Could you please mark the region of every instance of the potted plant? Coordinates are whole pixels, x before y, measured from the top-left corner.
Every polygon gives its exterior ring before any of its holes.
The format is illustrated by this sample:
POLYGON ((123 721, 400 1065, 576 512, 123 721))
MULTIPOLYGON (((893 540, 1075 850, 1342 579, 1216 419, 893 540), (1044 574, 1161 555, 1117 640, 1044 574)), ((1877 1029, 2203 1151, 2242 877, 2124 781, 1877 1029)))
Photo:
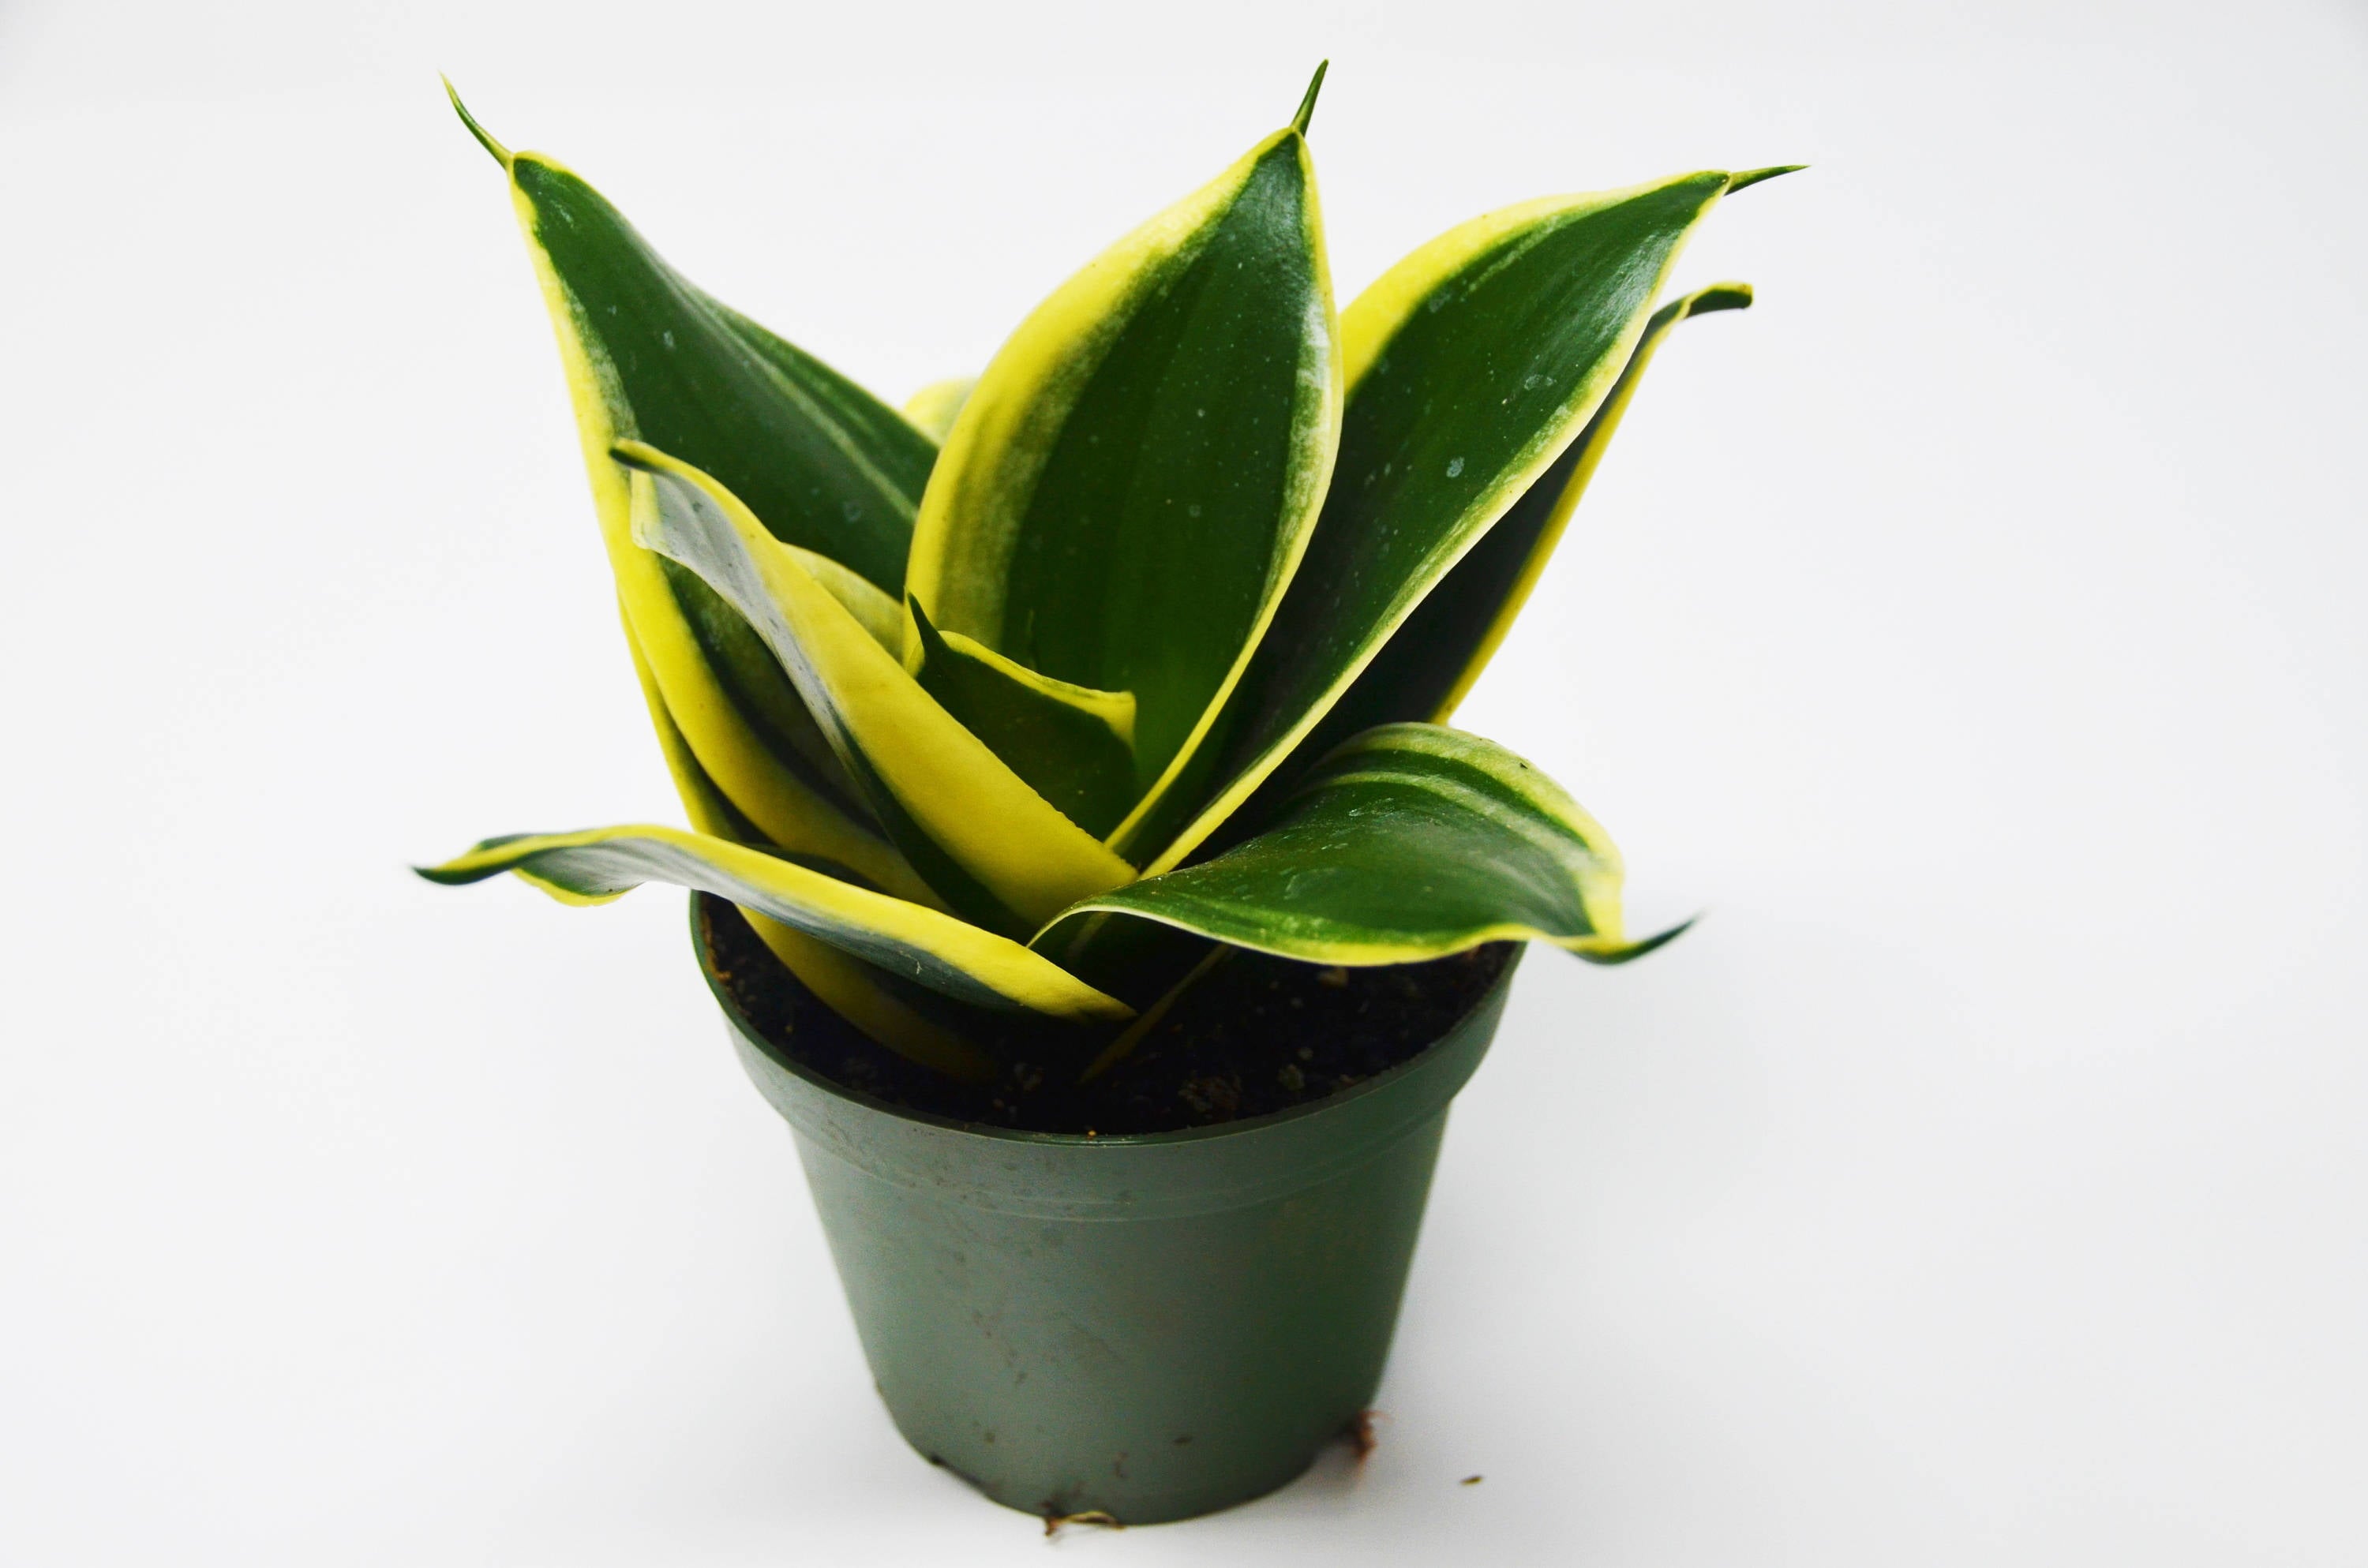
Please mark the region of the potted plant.
POLYGON ((920 1451, 1015 1507, 1140 1523, 1204 1513, 1281 1485, 1361 1411, 1378 1383, 1449 1102, 1486 1050, 1522 940, 1618 963, 1668 939, 1625 934, 1613 846, 1568 795, 1505 748, 1445 725, 1528 595, 1658 345, 1680 320, 1750 301, 1727 283, 1654 305, 1687 237, 1722 197, 1783 170, 1707 172, 1496 210, 1425 244, 1336 314, 1306 136, 1322 68, 1290 124, 1098 257, 1039 305, 976 380, 928 388, 900 412, 675 274, 592 187, 548 156, 509 152, 452 102, 505 173, 556 329, 632 661, 690 824, 496 837, 422 875, 451 884, 512 872, 566 903, 601 903, 647 881, 693 889, 693 942, 746 1070, 792 1126, 872 1370, 898 1426, 920 1451))

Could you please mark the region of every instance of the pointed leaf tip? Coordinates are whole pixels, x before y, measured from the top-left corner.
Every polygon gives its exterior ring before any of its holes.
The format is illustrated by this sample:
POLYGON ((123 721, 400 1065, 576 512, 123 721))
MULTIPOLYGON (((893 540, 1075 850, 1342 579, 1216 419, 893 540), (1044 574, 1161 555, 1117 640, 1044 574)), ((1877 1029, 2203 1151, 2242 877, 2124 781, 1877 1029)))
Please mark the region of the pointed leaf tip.
POLYGON ((513 165, 513 154, 481 125, 466 107, 450 78, 439 74, 450 102, 457 114, 475 140, 507 170, 513 165))
POLYGON ((1691 930, 1703 916, 1697 915, 1662 932, 1631 944, 1592 952, 1581 951, 1577 955, 1586 961, 1606 967, 1626 964, 1657 950, 1691 930))
POLYGON ((1754 185, 1791 173, 1806 169, 1807 165, 1771 166, 1733 173, 1729 176, 1725 194, 1730 195, 1754 185))
POLYGON ((1306 134, 1328 66, 1328 59, 1319 62, 1306 89, 1302 101, 1292 121, 1292 129, 1303 136, 1306 134))
POLYGON ((1723 311, 1747 309, 1754 303, 1755 291, 1749 283, 1729 281, 1706 286, 1688 298, 1686 314, 1700 315, 1723 311))

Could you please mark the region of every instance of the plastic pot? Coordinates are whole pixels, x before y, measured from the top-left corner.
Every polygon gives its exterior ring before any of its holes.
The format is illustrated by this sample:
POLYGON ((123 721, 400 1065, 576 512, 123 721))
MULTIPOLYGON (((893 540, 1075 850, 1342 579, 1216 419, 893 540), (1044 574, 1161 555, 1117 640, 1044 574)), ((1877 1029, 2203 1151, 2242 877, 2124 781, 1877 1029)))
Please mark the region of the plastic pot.
POLYGON ((961 1474, 995 1501, 1041 1516, 1100 1511, 1128 1525, 1184 1518, 1249 1500, 1291 1482, 1369 1405, 1383 1372, 1450 1103, 1491 1043, 1515 964, 1439 1040, 1404 1064, 1315 1104, 1218 1127, 1107 1138, 1017 1131, 955 1122, 891 1107, 840 1086, 768 1048, 717 981, 703 942, 699 954, 745 1070, 791 1129, 873 1377, 898 1430, 923 1456, 961 1474))

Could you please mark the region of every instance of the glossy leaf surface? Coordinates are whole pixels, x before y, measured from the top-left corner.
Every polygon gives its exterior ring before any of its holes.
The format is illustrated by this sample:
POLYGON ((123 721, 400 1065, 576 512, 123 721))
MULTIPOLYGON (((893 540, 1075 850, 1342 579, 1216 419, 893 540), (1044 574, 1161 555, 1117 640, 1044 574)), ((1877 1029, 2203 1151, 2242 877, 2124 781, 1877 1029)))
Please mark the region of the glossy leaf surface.
POLYGON ((1265 140, 1223 176, 1123 239, 1041 304, 989 365, 953 423, 916 525, 909 587, 934 622, 1046 676, 1092 688, 1136 695, 1135 782, 1152 788, 1232 684, 1297 561, 1319 507, 1338 440, 1338 350, 1311 162, 1296 129, 1265 140))
POLYGON ((894 596, 901 592, 913 517, 936 455, 934 444, 899 415, 815 358, 700 291, 668 267, 609 201, 573 171, 542 153, 508 152, 484 131, 454 96, 454 106, 472 132, 503 165, 569 369, 587 463, 598 469, 620 439, 644 439, 700 467, 740 494, 776 537, 841 561, 894 596))
POLYGON ((1318 760, 1347 738, 1381 724, 1406 722, 1446 722, 1500 644, 1552 555, 1658 347, 1678 324, 1694 315, 1748 307, 1752 295, 1748 285, 1723 282, 1684 296, 1656 309, 1611 391, 1578 437, 1440 580, 1274 775, 1265 789, 1289 788, 1301 766, 1318 760))
POLYGON ((1602 404, 1644 329, 1653 301, 1688 234, 1727 187, 1726 174, 1708 171, 1611 194, 1546 199, 1487 215, 1422 245, 1360 295, 1342 318, 1349 392, 1337 475, 1308 551, 1235 696, 1219 791, 1192 815, 1197 790, 1136 824, 1116 846, 1156 872, 1175 867, 1216 831, 1315 724, 1435 585, 1553 465, 1602 404))
POLYGON ((711 476, 644 444, 627 443, 617 453, 637 468, 636 540, 692 570, 755 628, 788 676, 891 838, 919 873, 955 911, 994 929, 1022 935, 1066 903, 1131 879, 1132 869, 1064 816, 934 700, 863 625, 791 552, 774 549, 753 514, 711 476))
POLYGON ((418 871, 429 880, 456 886, 511 871, 565 903, 605 903, 644 882, 656 881, 708 892, 971 1006, 1084 1020, 1125 1018, 1132 1011, 1019 944, 950 915, 861 888, 765 852, 712 836, 655 825, 630 825, 556 835, 527 835, 485 841, 454 860, 418 871))
POLYGON ((1622 936, 1620 905, 1621 859, 1604 832, 1562 790, 1528 764, 1493 743, 1440 726, 1385 725, 1355 739, 1321 764, 1269 829, 1207 862, 1139 881, 1082 903, 1037 939, 1039 948, 1057 949, 1064 926, 1103 911, 1156 922, 1233 945, 1317 962, 1365 965, 1429 960, 1500 939, 1537 937, 1596 960, 1617 961, 1637 951, 1622 936))

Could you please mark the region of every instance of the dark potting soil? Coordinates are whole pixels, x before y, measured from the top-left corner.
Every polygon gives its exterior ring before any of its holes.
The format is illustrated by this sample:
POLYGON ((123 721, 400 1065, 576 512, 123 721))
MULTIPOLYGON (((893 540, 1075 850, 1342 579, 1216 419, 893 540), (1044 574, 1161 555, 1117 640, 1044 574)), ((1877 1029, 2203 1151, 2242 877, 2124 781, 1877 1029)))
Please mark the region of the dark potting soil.
POLYGON ((1339 969, 1240 951, 1192 985, 1130 1055, 1089 1085, 1076 1085, 1072 1071, 1017 1062, 987 1085, 967 1085, 910 1062, 861 1034, 800 987, 730 903, 702 895, 698 907, 719 981, 772 1052, 883 1103, 953 1119, 1034 1131, 1143 1133, 1214 1125, 1320 1100, 1414 1057, 1470 1010, 1511 961, 1517 945, 1504 942, 1425 963, 1339 969))

